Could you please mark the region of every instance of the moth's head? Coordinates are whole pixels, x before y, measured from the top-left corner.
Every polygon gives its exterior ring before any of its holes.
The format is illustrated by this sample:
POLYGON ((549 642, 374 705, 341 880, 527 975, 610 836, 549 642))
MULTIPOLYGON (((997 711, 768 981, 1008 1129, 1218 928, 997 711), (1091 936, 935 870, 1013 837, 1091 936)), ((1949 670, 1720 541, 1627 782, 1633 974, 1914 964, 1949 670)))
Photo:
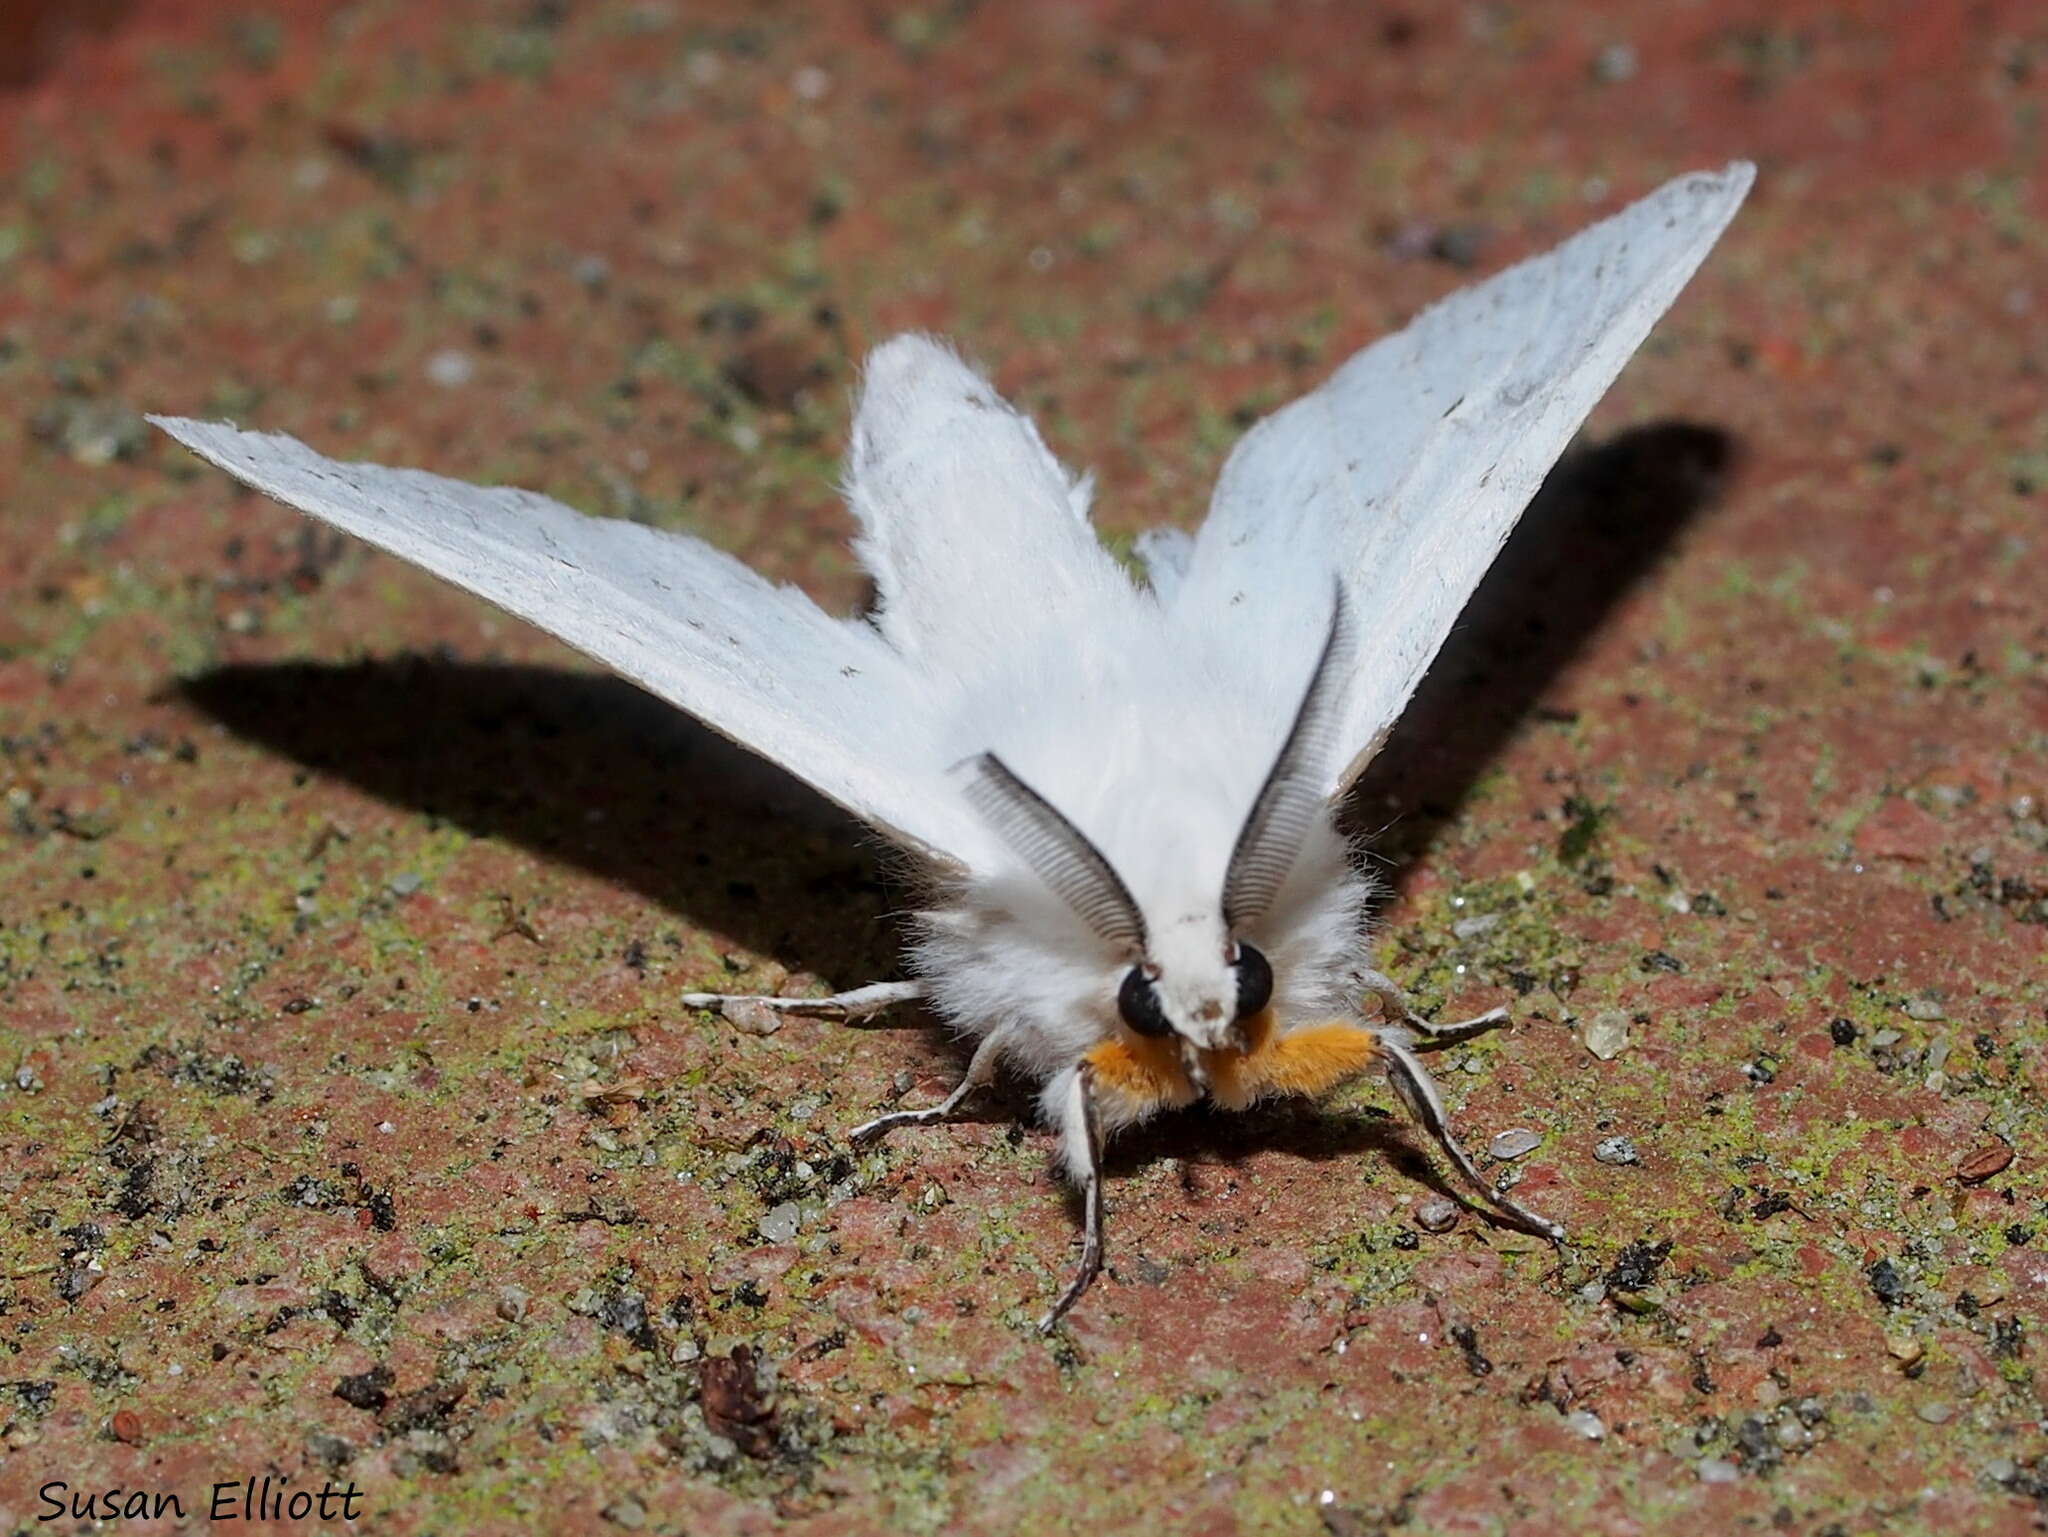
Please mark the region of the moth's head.
POLYGON ((1192 1078, 1201 1083, 1198 1050, 1245 1050, 1249 1025, 1271 1002, 1275 981, 1272 965, 1247 936, 1267 916, 1322 810, 1340 683, 1351 645, 1346 605, 1339 585, 1327 637, 1295 719, 1234 844, 1221 892, 1201 895, 1182 911, 1144 912, 1117 870, 1084 833, 991 753, 970 761, 966 796, 994 832, 1119 958, 1122 969, 1115 987, 1117 1011, 1124 1025, 1138 1035, 1176 1041, 1192 1078))
POLYGON ((1201 1049, 1245 1050, 1247 1026, 1271 1000, 1275 976, 1265 955, 1248 941, 1233 936, 1219 914, 1191 914, 1152 937, 1148 953, 1125 970, 1117 991, 1118 1013, 1126 1027, 1150 1038, 1174 1037, 1201 1049))

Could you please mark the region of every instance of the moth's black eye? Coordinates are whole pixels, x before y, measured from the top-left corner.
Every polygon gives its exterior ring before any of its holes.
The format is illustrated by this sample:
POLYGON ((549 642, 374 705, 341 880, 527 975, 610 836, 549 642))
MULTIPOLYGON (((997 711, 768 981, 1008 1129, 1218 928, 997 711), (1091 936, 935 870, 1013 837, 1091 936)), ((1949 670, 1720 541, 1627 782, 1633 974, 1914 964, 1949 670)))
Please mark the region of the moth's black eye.
POLYGON ((1155 986, 1142 967, 1133 967, 1126 975, 1119 990, 1118 1007, 1122 1019, 1135 1032, 1148 1037, 1161 1037, 1171 1033, 1172 1028, 1165 1016, 1155 986))
POLYGON ((1271 998, 1274 980, 1270 964, 1260 951, 1249 945, 1239 943, 1236 965, 1238 976, 1238 990, 1236 1018, 1241 1021, 1255 1015, 1265 1008, 1271 998))

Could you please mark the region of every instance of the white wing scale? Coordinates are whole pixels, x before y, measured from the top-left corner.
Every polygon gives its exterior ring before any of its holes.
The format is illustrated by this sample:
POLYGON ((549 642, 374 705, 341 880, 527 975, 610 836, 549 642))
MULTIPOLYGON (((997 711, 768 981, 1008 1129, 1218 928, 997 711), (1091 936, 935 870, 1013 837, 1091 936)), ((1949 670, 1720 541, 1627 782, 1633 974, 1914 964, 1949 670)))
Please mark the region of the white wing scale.
POLYGON ((830 617, 796 588, 774 585, 735 559, 693 538, 621 520, 588 517, 534 492, 477 486, 417 471, 329 460, 288 436, 246 432, 220 424, 160 417, 150 419, 188 448, 257 489, 449 580, 532 622, 777 764, 900 843, 942 860, 974 833, 937 779, 931 720, 918 676, 868 625, 830 617))
POLYGON ((1270 666, 1275 689, 1314 647, 1327 613, 1331 566, 1348 582, 1358 619, 1357 664, 1345 702, 1331 793, 1342 793, 1377 750, 1522 511, 1591 409, 1714 244, 1751 185, 1754 167, 1739 162, 1718 173, 1687 175, 1548 252, 1447 297, 1403 329, 1354 354, 1324 385, 1254 426, 1227 461, 1174 602, 1182 618, 1238 633, 1252 666, 1270 666))
POLYGON ((1105 605, 1128 603, 1131 584, 1086 521, 1091 483, 1066 471, 1044 446, 1036 427, 942 343, 911 333, 878 346, 867 361, 847 459, 846 495, 861 530, 855 548, 878 587, 875 623, 900 654, 955 681, 982 675, 1048 625, 1087 628, 1105 605))

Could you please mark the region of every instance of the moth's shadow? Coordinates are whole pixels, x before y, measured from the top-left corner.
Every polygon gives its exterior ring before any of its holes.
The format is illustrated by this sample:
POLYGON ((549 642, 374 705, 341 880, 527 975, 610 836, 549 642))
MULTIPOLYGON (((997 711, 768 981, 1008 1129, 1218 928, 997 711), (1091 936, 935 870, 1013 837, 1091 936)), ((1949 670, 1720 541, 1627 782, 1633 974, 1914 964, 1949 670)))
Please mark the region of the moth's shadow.
MULTIPOLYGON (((1364 1159, 1382 1164, 1396 1188, 1420 1189, 1451 1200, 1484 1227, 1499 1220, 1470 1190, 1447 1177, 1436 1156, 1426 1150, 1427 1138, 1402 1117, 1382 1109, 1309 1104, 1298 1100, 1277 1100, 1240 1112, 1221 1112, 1201 1106, 1160 1117, 1119 1139, 1105 1150, 1104 1173, 1114 1183, 1171 1158, 1182 1165, 1184 1182, 1194 1178, 1196 1169, 1238 1170, 1255 1153, 1280 1152, 1313 1164, 1364 1159)), ((1077 1192, 1069 1192, 1070 1207, 1077 1223, 1083 1214, 1077 1192)))
POLYGON ((386 800, 447 821, 478 837, 504 839, 639 892, 655 904, 756 953, 847 986, 897 975, 900 964, 876 839, 793 780, 630 684, 605 675, 558 668, 406 656, 362 663, 236 665, 213 669, 178 684, 182 697, 241 736, 386 800))
POLYGON ((1466 609, 1378 758, 1368 767, 1346 804, 1346 824, 1369 836, 1372 850, 1395 884, 1429 849, 1486 769, 1565 667, 1603 625, 1608 615, 1649 573, 1688 525, 1715 501, 1736 456, 1733 438, 1717 427, 1670 420, 1626 430, 1603 442, 1574 450, 1555 467, 1466 609))
POLYGON ((1314 1163, 1365 1156, 1387 1160, 1404 1174, 1443 1189, 1417 1137, 1403 1120, 1381 1109, 1336 1107, 1281 1098, 1240 1112, 1222 1112, 1204 1105, 1166 1114, 1118 1139, 1105 1150, 1105 1170, 1111 1179, 1131 1175, 1164 1159, 1182 1159, 1214 1167, 1235 1168, 1257 1152, 1280 1152, 1314 1163))

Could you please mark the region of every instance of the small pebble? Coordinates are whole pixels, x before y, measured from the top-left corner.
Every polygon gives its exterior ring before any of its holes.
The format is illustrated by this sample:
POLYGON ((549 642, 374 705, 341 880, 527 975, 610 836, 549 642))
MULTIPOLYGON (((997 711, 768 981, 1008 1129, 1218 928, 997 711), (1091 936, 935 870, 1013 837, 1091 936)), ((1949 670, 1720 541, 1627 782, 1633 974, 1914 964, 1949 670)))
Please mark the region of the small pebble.
POLYGON ((1798 1449, 1811 1444, 1814 1438, 1812 1432, 1796 1419, 1784 1419, 1777 1422, 1774 1431, 1774 1436, 1779 1446, 1788 1450, 1798 1449))
POLYGON ((719 1006, 720 1015, 744 1034, 766 1037, 782 1029, 783 1014, 763 1003, 750 999, 732 999, 719 1006))
POLYGON ((796 1235, 801 1221, 801 1210, 795 1202, 783 1202, 772 1208, 762 1216, 757 1225, 762 1237, 772 1243, 786 1243, 796 1235))
POLYGON ((1577 1410, 1565 1416, 1565 1424, 1568 1429, 1590 1441, 1602 1440, 1606 1433, 1606 1427, 1597 1415, 1588 1410, 1577 1410))
POLYGON ((2001 1457, 1993 1459, 1984 1466, 1984 1475, 1993 1481, 2002 1484, 2009 1484, 2017 1478, 2019 1470, 2016 1462, 2009 1458, 2001 1457))
POLYGON ((2014 1152, 2011 1146, 2000 1140, 1995 1140, 1971 1152, 1957 1165, 1956 1178, 1966 1184, 1974 1184, 1991 1178, 2006 1169, 2014 1161, 2014 1152))
POLYGON ((1596 1015, 1586 1024, 1582 1033, 1582 1042, 1587 1050, 1598 1059, 1609 1062, 1619 1056, 1629 1045, 1630 1016, 1623 1010, 1606 1010, 1596 1015))
POLYGON ((309 1459, 324 1464, 331 1469, 338 1469, 352 1461, 356 1454, 356 1448, 344 1438, 325 1432, 315 1432, 307 1437, 304 1447, 305 1454, 309 1459))
POLYGON ((1594 79, 1600 84, 1617 84, 1630 80, 1637 73, 1638 57, 1636 49, 1629 43, 1613 43, 1601 49, 1592 62, 1591 71, 1594 79))
POLYGON ((1909 1018, 1923 1022, 1940 1021, 1946 1017, 1941 1004, 1933 999, 1922 998, 1913 1000, 1906 1005, 1905 1012, 1909 1018))
POLYGON ((1455 1202, 1439 1197, 1424 1202, 1415 1212, 1414 1219, 1417 1225, 1427 1232, 1438 1234, 1450 1231, 1458 1222, 1459 1210, 1455 1202))
POLYGON ((1610 1292, 1611 1299, 1619 1309, 1636 1316, 1652 1316, 1662 1309, 1664 1298, 1662 1292, 1656 1289, 1610 1292))
POLYGON ((1934 1425, 1946 1424, 1954 1415, 1953 1405, 1943 1401, 1932 1401, 1919 1405, 1916 1411, 1918 1417, 1925 1422, 1934 1425))
POLYGON ((33 415, 29 429, 44 440, 55 443, 80 464, 97 467, 137 456, 151 435, 143 417, 123 404, 109 400, 66 397, 33 415))
POLYGON ((1925 1345, 1918 1337, 1911 1334, 1900 1333, 1886 1336, 1886 1345, 1888 1352, 1903 1365, 1911 1366, 1925 1355, 1925 1345))
POLYGON ((1638 1152, 1631 1138, 1617 1135, 1604 1139, 1595 1146, 1594 1155, 1597 1161, 1611 1165, 1637 1165, 1640 1161, 1638 1152))
POLYGON ((426 361, 425 374, 431 382, 445 388, 457 388, 469 383, 475 375, 475 361, 466 353, 458 349, 449 348, 438 351, 426 361))
POLYGON ((1540 1146, 1542 1139, 1539 1134, 1526 1128, 1513 1128, 1495 1135, 1488 1144, 1488 1151, 1492 1157, 1502 1160, 1510 1160, 1522 1157, 1540 1146))
POLYGON ((1708 1458, 1699 1462, 1696 1471, 1700 1482, 1716 1484, 1727 1484, 1737 1482, 1740 1476, 1739 1471, 1733 1463, 1721 1458, 1708 1458))
POLYGON ((617 1526, 634 1531, 646 1525, 648 1514, 646 1507, 632 1495, 625 1495, 606 1506, 602 1512, 604 1518, 617 1526))

